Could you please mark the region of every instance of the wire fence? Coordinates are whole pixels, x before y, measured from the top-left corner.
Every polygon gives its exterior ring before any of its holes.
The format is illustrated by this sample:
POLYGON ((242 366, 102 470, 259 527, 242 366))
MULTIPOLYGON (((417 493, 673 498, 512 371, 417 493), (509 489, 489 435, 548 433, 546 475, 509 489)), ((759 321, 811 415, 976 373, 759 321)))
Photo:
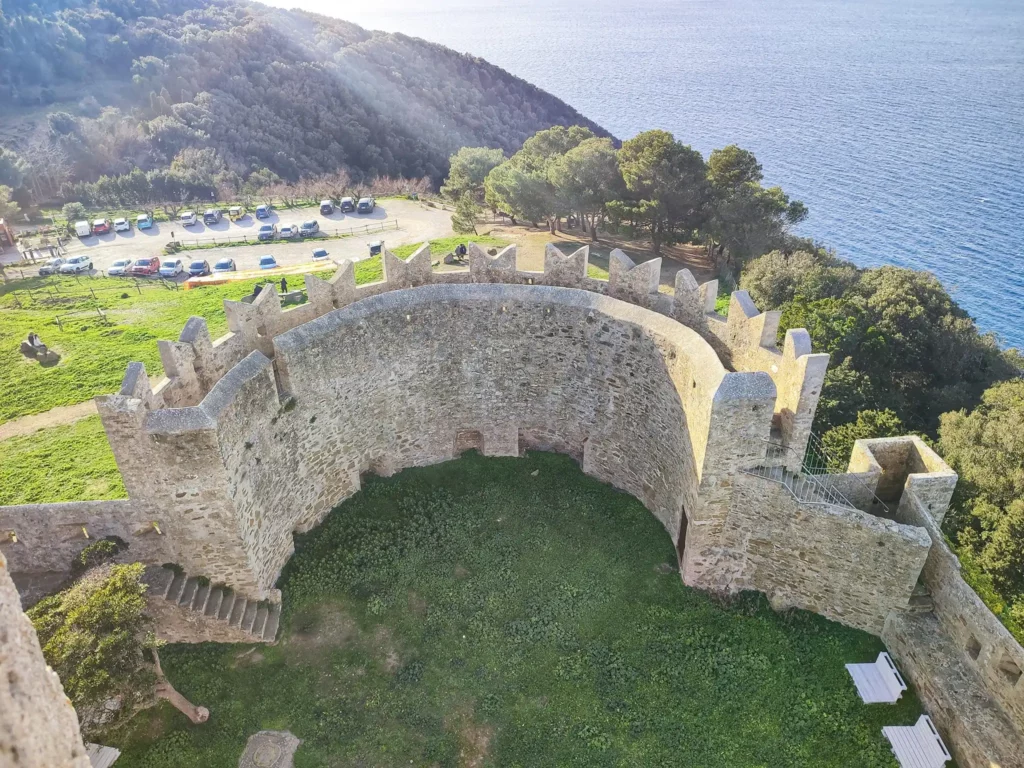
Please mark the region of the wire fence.
POLYGON ((49 305, 88 297, 100 302, 108 294, 134 291, 141 295, 144 290, 161 290, 176 291, 181 289, 179 283, 157 277, 143 278, 124 276, 105 277, 98 273, 94 275, 73 275, 40 277, 36 274, 27 273, 23 270, 14 270, 7 268, 6 273, 9 280, 17 279, 13 273, 19 273, 26 284, 17 286, 16 292, 7 292, 5 304, 17 308, 28 308, 35 304, 49 305))
POLYGON ((321 227, 316 234, 304 237, 296 236, 289 238, 283 238, 276 232, 271 240, 259 240, 257 233, 242 235, 227 235, 193 239, 176 237, 174 241, 177 250, 197 250, 228 246, 261 245, 280 243, 316 242, 322 240, 340 239, 357 235, 379 233, 387 231, 395 231, 399 229, 398 219, 395 219, 346 229, 321 227))

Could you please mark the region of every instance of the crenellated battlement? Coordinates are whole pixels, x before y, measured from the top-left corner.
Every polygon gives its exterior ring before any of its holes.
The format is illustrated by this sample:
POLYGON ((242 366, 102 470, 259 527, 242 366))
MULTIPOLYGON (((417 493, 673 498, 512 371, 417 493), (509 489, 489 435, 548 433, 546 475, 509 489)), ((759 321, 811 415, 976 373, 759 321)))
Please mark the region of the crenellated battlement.
MULTIPOLYGON (((493 256, 474 244, 469 244, 469 269, 434 271, 429 245, 423 245, 405 261, 385 249, 383 256, 383 280, 361 285, 356 284, 354 263, 344 260, 331 278, 325 280, 312 275, 305 275, 306 304, 285 309, 274 284, 268 284, 252 302, 224 301, 229 333, 212 341, 204 319, 195 316, 187 322, 178 340, 158 342, 165 376, 145 399, 151 408, 178 408, 197 404, 230 369, 254 350, 273 360, 275 337, 342 307, 382 293, 433 284, 491 283, 553 286, 591 291, 654 311, 695 330, 711 344, 726 367, 741 372, 766 372, 778 389, 774 423, 775 437, 799 454, 808 439, 829 356, 812 353, 807 331, 791 329, 781 351, 776 344, 779 312, 758 312, 746 291, 733 292, 727 318, 715 313, 718 280, 698 285, 690 270, 682 269, 676 274, 674 294, 659 291, 662 261, 658 258, 636 264, 618 248, 609 255, 609 280, 588 277, 589 248, 585 246, 568 254, 549 244, 545 252, 544 271, 518 270, 516 246, 508 246, 493 256)), ((133 389, 139 373, 128 371, 121 394, 133 389)))

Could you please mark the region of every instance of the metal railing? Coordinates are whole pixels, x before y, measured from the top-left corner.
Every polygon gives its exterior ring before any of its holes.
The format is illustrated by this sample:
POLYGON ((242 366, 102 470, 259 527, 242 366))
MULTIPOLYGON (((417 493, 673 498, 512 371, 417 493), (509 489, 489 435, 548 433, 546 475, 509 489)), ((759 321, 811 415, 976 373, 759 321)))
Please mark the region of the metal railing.
POLYGON ((879 506, 884 517, 889 515, 889 508, 875 493, 873 489, 855 474, 848 473, 845 467, 830 455, 819 437, 812 433, 800 461, 800 472, 794 472, 779 463, 798 454, 793 449, 772 440, 766 441, 765 461, 763 465, 742 471, 748 474, 760 477, 781 484, 799 501, 806 504, 828 504, 853 509, 863 509, 851 501, 835 482, 837 475, 845 478, 848 484, 855 486, 866 498, 870 498, 872 507, 879 506))

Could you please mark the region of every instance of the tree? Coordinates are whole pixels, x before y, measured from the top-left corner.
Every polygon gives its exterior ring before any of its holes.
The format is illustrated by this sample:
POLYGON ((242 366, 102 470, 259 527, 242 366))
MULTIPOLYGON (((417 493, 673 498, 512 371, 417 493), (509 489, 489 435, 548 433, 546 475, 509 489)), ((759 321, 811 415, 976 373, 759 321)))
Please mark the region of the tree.
POLYGON ((659 130, 652 130, 640 134, 623 144, 618 154, 619 165, 625 185, 632 198, 632 202, 627 202, 618 209, 632 216, 650 236, 654 253, 659 255, 663 244, 676 241, 680 235, 687 238, 704 220, 707 195, 707 168, 700 153, 676 141, 670 132, 659 130))
POLYGON ((11 188, 16 189, 22 185, 28 172, 28 167, 24 160, 17 154, 11 150, 0 146, 0 184, 11 188))
POLYGON ((790 254, 771 253, 749 262, 740 281, 762 309, 781 309, 780 340, 788 328, 807 328, 814 350, 830 353, 833 362, 823 385, 815 425, 820 431, 849 422, 858 410, 892 410, 908 428, 930 433, 936 429, 940 413, 976 404, 986 388, 997 382, 1019 375, 1019 362, 1012 353, 1001 351, 995 337, 979 332, 973 320, 958 306, 932 274, 891 267, 861 270, 824 252, 790 254))
POLYGON ((87 213, 84 205, 79 202, 68 202, 62 208, 62 214, 68 223, 70 228, 75 222, 85 220, 87 213))
POLYGON ((152 694, 166 699, 194 722, 204 722, 209 712, 186 701, 164 678, 158 663, 153 668, 146 663, 144 652, 155 648, 156 642, 149 630, 151 620, 144 614, 146 586, 141 582, 144 566, 136 564, 105 566, 90 571, 68 589, 43 599, 28 611, 47 662, 60 676, 64 689, 86 724, 100 721, 97 717, 108 700, 116 698, 121 700, 120 712, 129 714, 152 694))
POLYGON ((790 200, 780 187, 762 188, 762 169, 753 154, 734 145, 718 150, 713 150, 708 159, 708 180, 711 186, 710 211, 706 232, 708 238, 709 252, 715 259, 721 272, 734 272, 747 261, 783 244, 789 228, 807 217, 807 209, 802 202, 790 200))
POLYGON ((552 191, 546 179, 539 173, 521 169, 510 159, 493 169, 488 175, 485 181, 485 199, 488 206, 511 217, 514 224, 520 218, 527 220, 536 226, 537 222, 547 216, 554 206, 551 200, 552 191))
POLYGON ((850 458, 856 440, 886 437, 894 437, 906 434, 906 428, 892 410, 865 410, 858 413, 855 422, 834 427, 823 434, 822 443, 828 456, 844 470, 850 458))
POLYGON ((1005 597, 1013 599, 1024 609, 1024 380, 1016 379, 992 386, 984 394, 980 405, 972 411, 961 410, 944 414, 941 419, 938 447, 944 458, 961 477, 947 528, 958 535, 959 543, 973 551, 981 568, 992 577, 995 584, 1005 597))
POLYGON ((580 212, 583 221, 588 221, 592 240, 597 241, 598 220, 604 217, 608 204, 624 194, 625 188, 618 165, 618 157, 610 139, 592 138, 584 141, 564 154, 553 159, 548 168, 548 179, 569 209, 580 212))
POLYGON ((455 210, 451 218, 452 226, 453 231, 458 234, 477 234, 476 225, 476 219, 478 208, 474 201, 472 193, 466 191, 458 200, 455 210))
POLYGON ((20 212, 20 206, 12 200, 13 190, 9 187, 4 185, 0 185, 0 219, 10 219, 20 212))
POLYGON ((448 177, 441 189, 441 194, 451 200, 459 201, 465 194, 470 194, 477 203, 484 202, 484 182, 488 174, 505 160, 502 150, 483 147, 464 147, 450 157, 450 169, 448 177))

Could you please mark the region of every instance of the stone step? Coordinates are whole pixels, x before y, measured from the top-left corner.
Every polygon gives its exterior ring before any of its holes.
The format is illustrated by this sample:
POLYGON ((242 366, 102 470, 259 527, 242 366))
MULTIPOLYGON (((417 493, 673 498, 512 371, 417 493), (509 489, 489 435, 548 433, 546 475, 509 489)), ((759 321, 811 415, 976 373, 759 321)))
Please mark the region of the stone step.
POLYGON ((188 607, 190 606, 193 599, 199 586, 199 582, 198 577, 188 577, 177 604, 188 607))
POLYGON ((916 594, 911 596, 908 605, 908 610, 913 613, 928 613, 934 611, 934 604, 931 595, 918 595, 916 594))
POLYGON ((162 567, 150 567, 145 570, 143 581, 148 585, 148 594, 165 597, 173 581, 175 575, 173 571, 162 567))
POLYGON ((212 589, 203 612, 205 616, 215 618, 217 617, 225 594, 221 588, 212 589))
POLYGON ((177 603, 187 582, 187 575, 178 571, 175 575, 165 595, 165 599, 172 602, 177 603))
POLYGON ((224 621, 229 621, 236 599, 236 594, 233 592, 225 592, 219 609, 216 615, 219 620, 224 621))
POLYGON ((271 642, 275 641, 280 622, 281 612, 281 605, 277 604, 272 606, 263 631, 262 637, 264 641, 271 642))
POLYGON ((205 613, 206 603, 209 598, 211 590, 211 585, 208 583, 202 585, 198 588, 190 606, 192 610, 201 613, 205 613))
POLYGON ((230 615, 229 622, 230 626, 240 627, 247 607, 247 600, 239 596, 236 600, 230 615))
POLYGON ((252 601, 248 601, 240 626, 241 629, 247 633, 252 631, 253 626, 258 608, 257 602, 252 601))
POLYGON ((251 633, 261 638, 265 628, 267 619, 270 611, 266 606, 260 605, 257 610, 254 622, 252 626, 251 633))

